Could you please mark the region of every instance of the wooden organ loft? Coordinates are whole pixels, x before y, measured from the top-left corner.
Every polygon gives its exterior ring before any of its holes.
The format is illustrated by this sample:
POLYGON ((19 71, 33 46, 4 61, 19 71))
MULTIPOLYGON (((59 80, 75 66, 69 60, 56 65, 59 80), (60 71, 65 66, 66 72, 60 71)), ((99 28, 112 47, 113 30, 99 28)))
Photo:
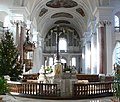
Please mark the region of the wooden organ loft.
POLYGON ((25 65, 25 72, 30 71, 28 70, 32 69, 33 65, 33 55, 35 47, 35 44, 29 41, 29 37, 28 32, 27 30, 27 35, 26 40, 23 46, 23 62, 25 65))

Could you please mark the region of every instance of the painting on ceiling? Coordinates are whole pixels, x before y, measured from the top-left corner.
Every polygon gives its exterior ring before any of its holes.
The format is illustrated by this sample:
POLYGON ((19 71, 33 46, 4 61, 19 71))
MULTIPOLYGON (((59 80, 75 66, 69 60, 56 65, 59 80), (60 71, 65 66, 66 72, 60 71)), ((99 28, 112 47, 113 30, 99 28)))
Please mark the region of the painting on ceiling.
POLYGON ((58 24, 62 23, 66 24, 70 24, 70 22, 65 20, 59 20, 57 21, 53 24, 58 24))
POLYGON ((78 5, 77 2, 76 2, 72 0, 52 0, 48 2, 45 4, 49 7, 56 8, 62 8, 62 7, 66 8, 70 8, 74 7, 78 5))
POLYGON ((80 15, 84 17, 85 15, 84 11, 82 10, 84 9, 78 8, 75 10, 80 14, 82 14, 80 15))
POLYGON ((51 18, 55 18, 62 17, 73 18, 73 16, 71 14, 63 12, 59 12, 61 13, 57 13, 51 16, 51 18))
POLYGON ((41 10, 39 14, 40 17, 44 15, 48 10, 49 9, 44 8, 42 9, 41 10))

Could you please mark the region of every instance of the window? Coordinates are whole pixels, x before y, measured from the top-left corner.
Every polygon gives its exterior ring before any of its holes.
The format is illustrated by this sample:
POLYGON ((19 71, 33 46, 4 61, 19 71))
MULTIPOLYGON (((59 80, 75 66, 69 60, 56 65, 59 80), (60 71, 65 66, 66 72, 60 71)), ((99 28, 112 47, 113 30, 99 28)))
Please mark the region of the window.
POLYGON ((120 42, 116 42, 116 45, 114 51, 114 61, 112 62, 119 64, 120 64, 120 42))
POLYGON ((66 53, 67 49, 67 42, 65 38, 60 38, 59 41, 59 51, 65 51, 66 53))
POLYGON ((51 57, 49 57, 49 66, 52 66, 53 64, 53 58, 51 57))
POLYGON ((119 26, 119 18, 115 15, 114 19, 115 23, 114 25, 115 27, 115 31, 120 31, 119 26))
POLYGON ((9 16, 6 16, 4 20, 4 25, 2 26, 7 27, 9 27, 9 23, 10 25, 9 20, 9 16))
POLYGON ((76 59, 77 58, 73 57, 70 62, 71 64, 71 66, 76 66, 76 59))
POLYGON ((115 27, 119 27, 119 18, 115 15, 114 19, 115 21, 115 27))

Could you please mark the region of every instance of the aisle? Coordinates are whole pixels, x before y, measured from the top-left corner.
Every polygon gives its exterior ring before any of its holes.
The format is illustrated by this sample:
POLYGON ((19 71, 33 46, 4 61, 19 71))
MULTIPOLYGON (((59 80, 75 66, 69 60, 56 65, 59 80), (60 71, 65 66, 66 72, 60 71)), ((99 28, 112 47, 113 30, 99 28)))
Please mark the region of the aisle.
POLYGON ((107 97, 99 98, 91 99, 77 100, 50 100, 36 99, 26 98, 20 97, 16 97, 15 95, 15 97, 8 95, 3 95, 3 102, 75 102, 73 101, 78 102, 111 102, 110 99, 112 97, 107 97))

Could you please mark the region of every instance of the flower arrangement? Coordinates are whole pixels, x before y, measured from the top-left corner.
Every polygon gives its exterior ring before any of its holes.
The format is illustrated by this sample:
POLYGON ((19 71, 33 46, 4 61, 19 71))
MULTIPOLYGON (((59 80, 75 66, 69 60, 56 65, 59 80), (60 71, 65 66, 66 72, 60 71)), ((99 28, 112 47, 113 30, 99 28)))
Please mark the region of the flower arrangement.
POLYGON ((46 74, 44 73, 48 74, 53 72, 53 70, 52 66, 42 66, 39 72, 42 73, 43 73, 46 74))
POLYGON ((52 66, 46 66, 45 71, 47 73, 52 73, 53 71, 52 66))
POLYGON ((72 67, 71 66, 67 66, 67 67, 63 69, 63 72, 67 73, 65 72, 70 72, 71 74, 72 70, 72 67))

